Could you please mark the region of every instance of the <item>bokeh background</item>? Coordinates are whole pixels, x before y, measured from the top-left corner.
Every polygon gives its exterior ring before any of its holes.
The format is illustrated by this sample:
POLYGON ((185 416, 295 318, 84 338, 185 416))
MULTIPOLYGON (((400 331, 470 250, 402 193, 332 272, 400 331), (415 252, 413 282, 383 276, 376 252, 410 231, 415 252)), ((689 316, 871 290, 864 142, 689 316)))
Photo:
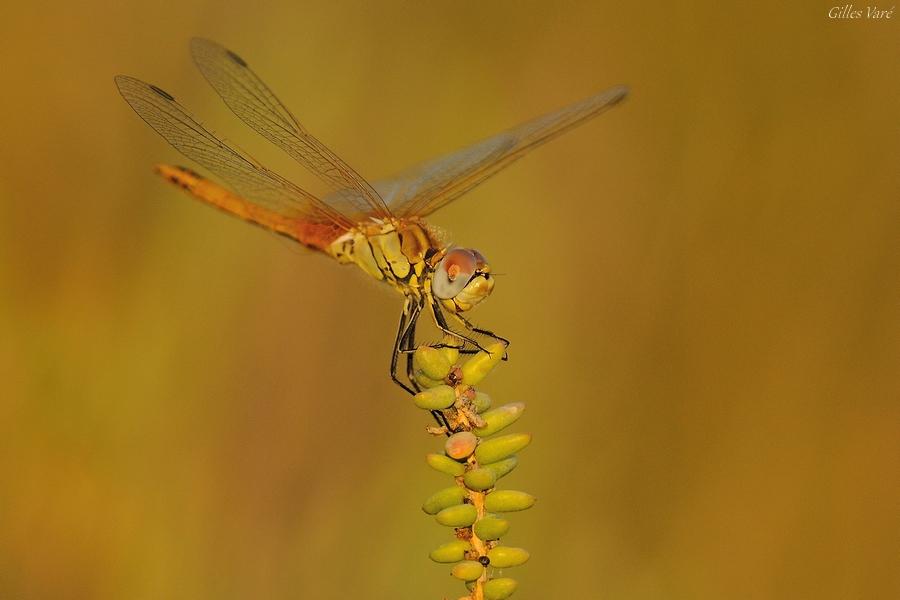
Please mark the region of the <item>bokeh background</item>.
POLYGON ((113 74, 128 73, 163 86, 219 130, 306 185, 312 180, 230 115, 190 62, 186 44, 193 34, 219 39, 249 60, 309 128, 373 180, 619 82, 632 85, 629 101, 526 158, 431 218, 459 242, 479 248, 502 276, 492 298, 472 315, 477 322, 512 338, 511 357, 484 385, 497 402, 524 401, 529 408, 517 427, 536 436, 507 485, 537 494, 537 508, 514 516, 508 543, 531 549, 532 561, 517 571, 519 598, 686 599, 900 598, 900 410, 898 406, 898 235, 900 86, 898 20, 829 21, 827 2, 722 5, 718 3, 343 3, 101 2, 8 4, 0 25, 4 89, 0 109, 0 599, 456 598, 463 590, 426 552, 448 537, 418 506, 444 480, 422 462, 441 443, 422 432, 429 420, 388 379, 386 368, 401 300, 364 276, 198 204, 151 174, 156 161, 185 162, 135 116, 113 87, 113 74))

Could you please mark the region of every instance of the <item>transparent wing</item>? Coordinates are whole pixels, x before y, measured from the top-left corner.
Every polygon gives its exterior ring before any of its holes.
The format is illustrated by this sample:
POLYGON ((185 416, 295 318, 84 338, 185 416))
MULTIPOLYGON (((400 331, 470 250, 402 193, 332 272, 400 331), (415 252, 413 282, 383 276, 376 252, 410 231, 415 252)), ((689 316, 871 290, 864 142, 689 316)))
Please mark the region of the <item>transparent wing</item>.
POLYGON ((625 86, 617 86, 561 109, 537 118, 462 149, 418 165, 388 180, 379 181, 374 184, 394 214, 401 217, 428 215, 475 187, 534 148, 579 125, 621 101, 629 92, 625 86))
POLYGON ((230 146, 201 124, 169 94, 160 88, 131 77, 119 75, 115 77, 116 84, 122 96, 138 115, 177 150, 223 179, 236 192, 248 200, 266 207, 284 216, 300 218, 315 222, 330 222, 346 227, 352 225, 353 221, 330 206, 230 146))
POLYGON ((193 60, 204 76, 233 112, 242 120, 328 184, 336 193, 328 196, 328 202, 358 221, 370 216, 387 217, 392 214, 375 189, 339 157, 308 132, 274 94, 237 54, 210 40, 195 38, 190 42, 193 60))

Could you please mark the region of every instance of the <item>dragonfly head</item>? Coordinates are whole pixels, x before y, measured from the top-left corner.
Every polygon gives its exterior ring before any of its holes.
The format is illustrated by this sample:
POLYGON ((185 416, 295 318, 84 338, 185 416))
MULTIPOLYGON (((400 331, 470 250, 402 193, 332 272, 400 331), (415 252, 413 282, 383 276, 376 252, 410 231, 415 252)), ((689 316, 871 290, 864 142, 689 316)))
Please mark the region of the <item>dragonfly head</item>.
POLYGON ((443 256, 435 267, 432 278, 431 289, 434 296, 441 300, 445 307, 456 312, 463 312, 469 310, 491 294, 495 281, 490 274, 490 267, 484 257, 475 249, 451 248, 443 256))

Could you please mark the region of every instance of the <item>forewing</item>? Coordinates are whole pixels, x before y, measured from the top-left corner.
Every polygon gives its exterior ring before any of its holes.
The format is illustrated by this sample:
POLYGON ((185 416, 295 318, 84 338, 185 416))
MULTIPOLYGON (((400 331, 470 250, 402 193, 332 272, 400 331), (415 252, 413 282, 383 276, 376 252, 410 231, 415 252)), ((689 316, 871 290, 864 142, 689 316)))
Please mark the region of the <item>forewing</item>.
POLYGON ((342 212, 352 212, 351 216, 358 221, 370 216, 388 217, 391 213, 375 189, 339 157, 307 131, 239 55, 210 40, 194 38, 191 43, 191 50, 194 61, 204 76, 233 112, 242 120, 328 184, 336 192, 329 197, 342 212))
POLYGON ((201 124, 169 94, 160 88, 131 77, 119 75, 114 79, 122 96, 140 117, 182 154, 198 163, 222 179, 236 192, 247 199, 285 216, 349 226, 353 221, 310 194, 236 150, 201 124))
POLYGON ((583 123, 619 102, 627 95, 627 87, 617 86, 556 111, 537 118, 462 149, 421 164, 391 179, 379 181, 374 184, 394 214, 401 217, 428 215, 470 190, 534 148, 583 123))

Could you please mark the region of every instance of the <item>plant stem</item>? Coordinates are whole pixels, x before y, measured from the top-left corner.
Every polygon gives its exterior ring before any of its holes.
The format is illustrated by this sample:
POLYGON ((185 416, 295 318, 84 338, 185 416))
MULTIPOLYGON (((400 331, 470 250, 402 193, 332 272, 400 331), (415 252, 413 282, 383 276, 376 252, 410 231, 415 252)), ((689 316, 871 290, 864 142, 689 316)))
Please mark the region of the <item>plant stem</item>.
MULTIPOLYGON (((485 496, 484 492, 479 492, 468 490, 468 497, 472 503, 476 508, 478 516, 476 522, 484 518, 485 514, 484 502, 485 496)), ((488 576, 487 568, 476 582, 472 595, 472 600, 484 600, 484 584, 487 580, 488 576)), ((470 542, 475 552, 480 556, 486 556, 488 549, 485 542, 478 538, 473 529, 470 542)), ((473 455, 472 462, 473 468, 478 467, 473 455)))

